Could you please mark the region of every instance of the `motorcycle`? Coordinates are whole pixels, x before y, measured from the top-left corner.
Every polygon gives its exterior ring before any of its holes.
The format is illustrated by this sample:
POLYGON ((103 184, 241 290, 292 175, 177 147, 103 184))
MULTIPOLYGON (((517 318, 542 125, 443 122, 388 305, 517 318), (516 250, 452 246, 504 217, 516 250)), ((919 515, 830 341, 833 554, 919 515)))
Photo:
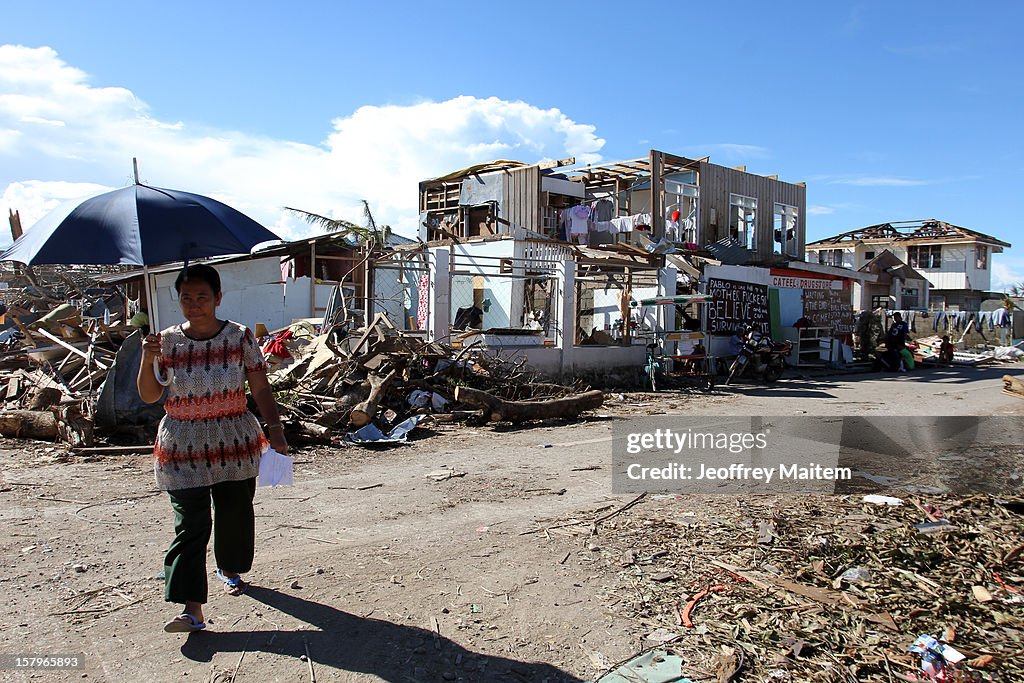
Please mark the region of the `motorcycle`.
POLYGON ((729 366, 729 374, 725 384, 730 383, 733 379, 745 376, 768 383, 772 383, 781 377, 786 367, 786 358, 790 353, 793 347, 793 342, 774 343, 770 336, 751 330, 746 336, 739 353, 729 366))

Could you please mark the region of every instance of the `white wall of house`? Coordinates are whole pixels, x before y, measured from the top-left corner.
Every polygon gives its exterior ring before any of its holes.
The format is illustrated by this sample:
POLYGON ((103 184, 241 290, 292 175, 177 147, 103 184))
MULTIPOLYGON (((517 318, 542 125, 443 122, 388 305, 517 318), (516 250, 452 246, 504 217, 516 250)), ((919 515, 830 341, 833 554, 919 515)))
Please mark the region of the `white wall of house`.
MULTIPOLYGON (((261 259, 215 265, 221 279, 223 298, 217 313, 219 317, 242 323, 252 328, 256 323, 263 322, 271 330, 283 325, 284 299, 279 257, 261 259)), ((184 322, 174 285, 178 270, 152 275, 155 283, 159 325, 163 328, 184 322)), ((308 311, 308 291, 307 287, 307 307, 308 311)))
POLYGON ((805 260, 816 264, 821 263, 819 252, 824 251, 829 252, 825 264, 854 269, 858 268, 866 262, 864 255, 864 249, 859 245, 851 245, 840 248, 838 247, 830 247, 826 249, 821 249, 814 247, 807 247, 805 250, 805 260), (833 260, 832 252, 836 250, 840 251, 840 260, 833 260))
MULTIPOLYGON (((991 287, 992 253, 989 247, 986 269, 977 268, 978 249, 987 247, 972 242, 966 243, 936 242, 941 248, 940 268, 929 268, 914 265, 911 261, 906 244, 896 244, 861 243, 842 247, 842 262, 835 265, 857 269, 869 261, 868 254, 876 256, 885 250, 891 251, 894 255, 926 276, 933 289, 988 291, 991 287)), ((807 248, 806 253, 807 261, 819 263, 819 251, 833 249, 837 247, 807 248)))
MULTIPOLYGON (((315 316, 310 315, 310 288, 313 284, 308 276, 282 282, 280 258, 274 256, 237 262, 214 264, 221 278, 223 298, 217 316, 244 324, 251 329, 261 322, 271 331, 287 326, 297 319, 321 316, 322 310, 315 316)), ((165 328, 185 321, 180 309, 174 283, 178 274, 177 270, 150 275, 156 287, 157 314, 160 327, 165 328)), ((324 309, 334 287, 334 283, 316 285, 316 308, 324 309)))

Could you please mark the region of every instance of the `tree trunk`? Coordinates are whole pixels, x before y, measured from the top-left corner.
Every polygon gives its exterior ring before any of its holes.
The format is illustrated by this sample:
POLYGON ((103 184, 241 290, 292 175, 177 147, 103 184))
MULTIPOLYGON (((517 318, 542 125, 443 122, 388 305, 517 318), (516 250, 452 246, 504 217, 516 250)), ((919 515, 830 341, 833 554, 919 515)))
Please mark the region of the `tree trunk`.
POLYGON ((1004 391, 1024 399, 1024 381, 1019 378, 1008 375, 1003 375, 1004 391))
POLYGON ((351 425, 358 428, 368 424, 375 416, 380 402, 385 395, 388 387, 396 375, 396 370, 383 377, 370 373, 367 378, 370 383, 370 392, 368 398, 354 407, 350 415, 349 421, 351 425))
POLYGON ((35 411, 17 410, 0 413, 0 435, 7 437, 45 440, 50 441, 55 441, 58 434, 58 426, 56 416, 51 411, 35 411))
POLYGON ((312 422, 302 421, 297 421, 293 429, 293 433, 311 441, 323 443, 330 443, 330 428, 312 422))
POLYGON ((354 406, 367 399, 370 391, 369 385, 359 384, 354 387, 347 393, 328 407, 315 418, 315 423, 327 427, 332 427, 340 423, 348 418, 354 406))
POLYGON ((587 410, 597 409, 603 403, 604 395, 600 389, 562 398, 537 401, 507 401, 486 392, 462 386, 456 389, 456 401, 486 408, 490 413, 490 420, 497 421, 519 422, 555 418, 572 418, 587 410))

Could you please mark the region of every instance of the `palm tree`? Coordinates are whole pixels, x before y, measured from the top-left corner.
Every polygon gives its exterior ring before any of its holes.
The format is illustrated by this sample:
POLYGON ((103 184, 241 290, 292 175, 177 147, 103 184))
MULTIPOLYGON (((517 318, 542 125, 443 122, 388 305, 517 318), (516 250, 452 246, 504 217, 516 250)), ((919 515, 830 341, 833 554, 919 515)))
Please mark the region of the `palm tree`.
POLYGON ((319 227, 326 233, 341 232, 343 236, 354 235, 362 242, 372 246, 382 246, 386 243, 391 231, 390 226, 385 225, 378 228, 367 201, 362 199, 364 207, 364 215, 367 225, 362 227, 343 219, 333 219, 316 213, 290 207, 284 207, 284 209, 300 216, 309 223, 319 227))
POLYGON ((365 241, 373 237, 373 233, 369 230, 343 219, 333 219, 316 213, 285 206, 284 209, 298 215, 312 225, 320 227, 324 233, 342 232, 346 236, 352 234, 358 237, 361 241, 365 241))

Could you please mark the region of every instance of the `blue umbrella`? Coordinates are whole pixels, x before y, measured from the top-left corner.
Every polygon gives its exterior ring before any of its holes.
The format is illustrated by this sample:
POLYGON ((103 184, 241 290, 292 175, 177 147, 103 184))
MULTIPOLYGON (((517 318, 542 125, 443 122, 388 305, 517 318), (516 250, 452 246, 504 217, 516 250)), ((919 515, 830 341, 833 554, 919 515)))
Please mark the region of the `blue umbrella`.
POLYGON ((29 265, 50 264, 122 264, 146 266, 175 261, 185 261, 220 255, 249 253, 257 244, 281 240, 278 236, 242 213, 214 199, 193 193, 135 184, 127 187, 63 204, 37 222, 0 255, 0 261, 15 261, 29 265))

